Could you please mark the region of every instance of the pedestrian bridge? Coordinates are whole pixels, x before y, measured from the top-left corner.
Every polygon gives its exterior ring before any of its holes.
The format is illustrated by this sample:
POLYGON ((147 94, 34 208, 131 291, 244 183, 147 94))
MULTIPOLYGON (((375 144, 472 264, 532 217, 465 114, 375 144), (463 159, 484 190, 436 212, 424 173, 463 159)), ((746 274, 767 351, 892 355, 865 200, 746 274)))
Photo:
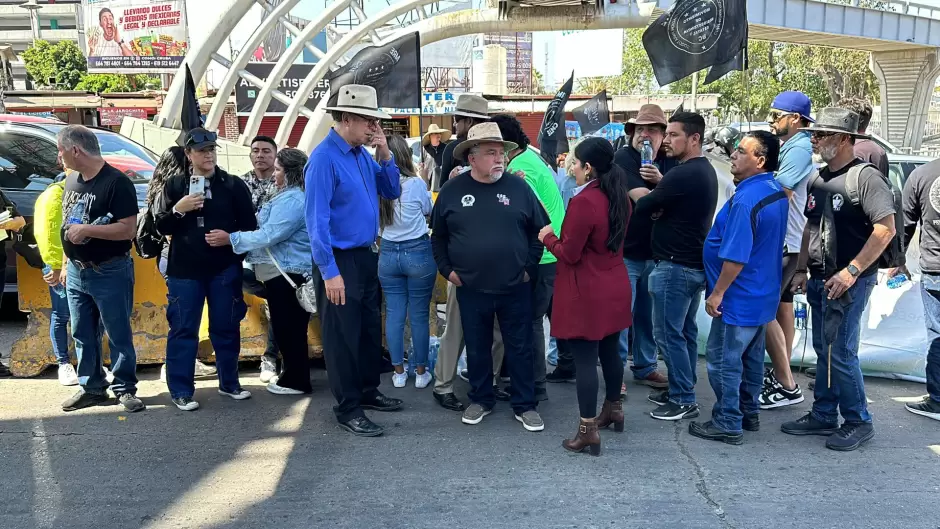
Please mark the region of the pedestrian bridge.
MULTIPOLYGON (((355 0, 336 0, 326 6, 318 17, 301 30, 286 20, 287 13, 301 0, 284 0, 275 6, 266 0, 218 0, 229 5, 214 23, 215 29, 204 43, 186 56, 195 79, 201 79, 213 59, 228 68, 207 119, 207 127, 217 129, 230 94, 241 77, 259 88, 257 99, 239 142, 244 145, 257 133, 269 102, 273 99, 288 105, 275 140, 284 145, 299 115, 309 119, 298 147, 309 152, 330 126, 330 120, 322 110, 325 100, 313 112, 302 105, 317 85, 335 66, 344 64, 354 46, 361 43, 383 43, 405 32, 420 31, 422 46, 456 36, 488 32, 581 30, 644 27, 672 5, 673 0, 554 0, 485 0, 481 8, 429 14, 438 0, 390 0, 390 6, 369 17, 355 0), (244 68, 254 50, 279 20, 295 37, 265 82, 249 74, 244 68), (217 53, 235 26, 257 1, 267 11, 264 19, 232 62, 217 53), (278 90, 282 77, 306 48, 320 59, 292 99, 278 90), (358 24, 344 30, 329 26, 338 15, 350 11, 358 18, 358 24), (309 42, 325 28, 332 39, 327 52, 322 52, 309 42)), ((894 145, 914 149, 920 148, 930 97, 940 70, 940 8, 888 0, 883 11, 858 6, 859 0, 836 3, 817 0, 747 0, 751 38, 783 42, 841 47, 872 52, 871 66, 881 85, 883 132, 894 145)), ((156 124, 169 129, 178 126, 185 75, 176 75, 156 124)))

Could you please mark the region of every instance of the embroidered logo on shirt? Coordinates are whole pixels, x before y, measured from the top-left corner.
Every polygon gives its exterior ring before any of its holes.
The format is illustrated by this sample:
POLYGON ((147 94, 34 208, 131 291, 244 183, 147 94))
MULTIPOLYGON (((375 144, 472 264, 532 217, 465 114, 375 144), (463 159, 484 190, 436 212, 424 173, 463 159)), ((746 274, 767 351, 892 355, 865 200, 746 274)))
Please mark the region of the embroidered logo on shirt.
POLYGON ((474 205, 475 201, 475 197, 472 195, 466 195, 462 197, 461 202, 463 207, 469 207, 474 205))
POLYGON ((497 197, 498 202, 499 202, 505 206, 509 206, 510 205, 510 201, 508 197, 506 195, 502 194, 498 194, 497 197))
POLYGON ((840 211, 844 203, 844 199, 842 195, 837 193, 832 196, 832 202, 833 210, 837 212, 840 211))
POLYGON ((931 206, 936 212, 940 213, 940 182, 940 177, 932 182, 929 192, 929 201, 931 206))

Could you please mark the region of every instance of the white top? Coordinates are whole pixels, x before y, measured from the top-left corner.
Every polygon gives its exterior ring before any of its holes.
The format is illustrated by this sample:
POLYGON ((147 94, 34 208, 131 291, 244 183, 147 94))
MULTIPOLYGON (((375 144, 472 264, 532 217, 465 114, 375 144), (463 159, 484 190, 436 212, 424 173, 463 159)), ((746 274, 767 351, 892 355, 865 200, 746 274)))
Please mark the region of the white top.
POLYGON ((429 233, 429 228, 425 217, 431 214, 432 209, 431 194, 423 180, 417 177, 402 177, 402 196, 394 202, 394 215, 392 223, 381 231, 380 235, 383 239, 395 242, 402 242, 417 239, 429 233))

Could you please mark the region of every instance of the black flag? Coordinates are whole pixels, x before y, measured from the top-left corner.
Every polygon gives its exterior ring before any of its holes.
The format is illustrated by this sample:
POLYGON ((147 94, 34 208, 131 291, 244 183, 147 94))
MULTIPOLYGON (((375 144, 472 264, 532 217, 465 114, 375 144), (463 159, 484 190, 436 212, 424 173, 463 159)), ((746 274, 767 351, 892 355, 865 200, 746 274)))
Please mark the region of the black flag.
POLYGON ((558 91, 550 102, 544 116, 539 132, 537 141, 542 158, 557 172, 557 155, 568 151, 568 144, 564 122, 565 114, 565 106, 570 96, 573 87, 574 71, 571 77, 558 91))
POLYGON ((575 118, 579 124, 582 135, 588 135, 601 129, 610 122, 609 117, 608 101, 606 90, 600 93, 584 104, 574 109, 573 113, 575 118))
POLYGON ((185 83, 182 108, 180 120, 181 126, 181 133, 177 140, 178 145, 183 146, 186 134, 191 130, 196 128, 203 127, 203 122, 196 92, 195 85, 190 69, 187 63, 186 70, 185 83))
POLYGON ((404 36, 386 45, 366 47, 360 51, 345 65, 334 72, 330 78, 331 99, 329 103, 334 105, 339 93, 339 88, 348 84, 368 85, 376 89, 379 108, 420 108, 422 104, 420 45, 418 33, 416 32, 404 36))
POLYGON ((643 33, 643 43, 651 62, 658 83, 663 86, 684 78, 695 72, 711 67, 719 67, 718 71, 708 75, 708 79, 714 80, 734 69, 735 59, 747 45, 747 27, 746 0, 677 0, 675 4, 643 33))

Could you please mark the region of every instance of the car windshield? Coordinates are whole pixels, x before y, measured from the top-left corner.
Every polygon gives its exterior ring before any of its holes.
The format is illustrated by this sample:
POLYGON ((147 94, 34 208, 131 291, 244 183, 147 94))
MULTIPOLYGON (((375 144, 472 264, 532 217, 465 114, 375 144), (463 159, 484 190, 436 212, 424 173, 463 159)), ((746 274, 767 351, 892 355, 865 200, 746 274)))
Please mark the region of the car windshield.
MULTIPOLYGON (((106 157, 111 156, 134 157, 154 165, 158 162, 158 157, 146 148, 119 134, 108 130, 100 129, 91 129, 96 136, 100 145, 102 156, 106 157)), ((54 133, 58 133, 65 125, 53 124, 43 124, 42 127, 54 133)))

